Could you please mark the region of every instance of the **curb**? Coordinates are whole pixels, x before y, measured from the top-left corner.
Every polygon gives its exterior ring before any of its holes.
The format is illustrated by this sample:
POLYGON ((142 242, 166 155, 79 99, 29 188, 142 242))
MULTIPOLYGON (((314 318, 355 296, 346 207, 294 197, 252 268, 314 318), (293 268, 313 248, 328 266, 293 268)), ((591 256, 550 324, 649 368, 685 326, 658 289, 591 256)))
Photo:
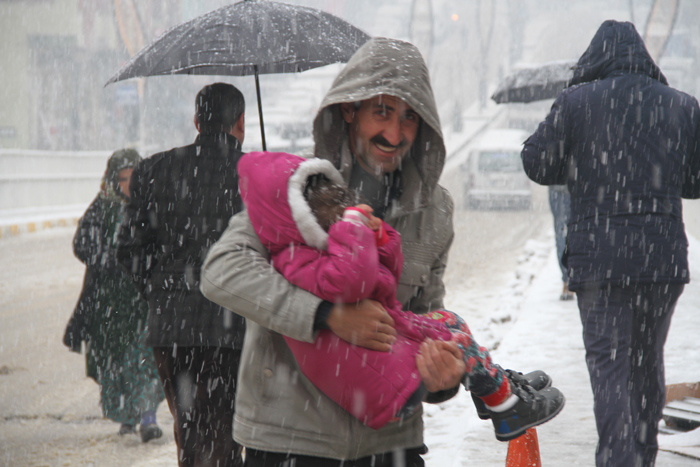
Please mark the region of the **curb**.
POLYGON ((0 241, 4 239, 37 232, 54 228, 68 227, 72 226, 76 227, 81 216, 68 216, 54 219, 46 219, 30 220, 26 221, 0 225, 0 241))

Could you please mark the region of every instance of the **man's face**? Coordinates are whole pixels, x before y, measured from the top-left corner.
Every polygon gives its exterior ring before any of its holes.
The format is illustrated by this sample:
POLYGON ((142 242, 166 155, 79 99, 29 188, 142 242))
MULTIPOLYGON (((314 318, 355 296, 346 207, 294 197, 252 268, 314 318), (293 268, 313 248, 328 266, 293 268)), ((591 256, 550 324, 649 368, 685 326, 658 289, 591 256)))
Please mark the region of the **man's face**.
POLYGON ((342 103, 341 108, 344 119, 349 125, 349 135, 350 147, 360 166, 368 172, 379 176, 384 173, 390 173, 398 168, 402 160, 408 152, 416 137, 420 122, 420 117, 412 108, 401 99, 386 95, 381 95, 370 99, 362 101, 360 107, 356 108, 354 103, 342 103))
POLYGON ((117 179, 118 185, 122 193, 128 198, 130 198, 130 184, 131 176, 133 172, 133 168, 124 168, 126 169, 121 169, 118 173, 117 179))

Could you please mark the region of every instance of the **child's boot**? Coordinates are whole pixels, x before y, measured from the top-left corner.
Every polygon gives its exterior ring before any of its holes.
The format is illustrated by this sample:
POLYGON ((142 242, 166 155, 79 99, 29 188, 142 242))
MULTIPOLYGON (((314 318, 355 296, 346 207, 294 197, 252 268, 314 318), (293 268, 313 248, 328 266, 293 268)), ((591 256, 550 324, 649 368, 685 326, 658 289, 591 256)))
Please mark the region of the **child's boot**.
MULTIPOLYGON (((509 380, 519 380, 521 384, 527 384, 537 390, 545 389, 551 386, 552 380, 550 376, 543 371, 537 370, 523 375, 522 373, 511 370, 505 370, 505 374, 509 380)), ((472 398, 478 415, 480 419, 485 420, 490 419, 490 413, 483 400, 479 397, 472 394, 472 398)))
POLYGON ((563 408, 565 401, 563 394, 556 388, 550 387, 539 390, 535 389, 520 378, 511 378, 509 374, 510 387, 512 394, 499 404, 495 406, 489 406, 489 399, 485 400, 496 434, 496 438, 500 441, 509 441, 518 437, 525 433, 527 429, 541 424, 555 417, 563 408))

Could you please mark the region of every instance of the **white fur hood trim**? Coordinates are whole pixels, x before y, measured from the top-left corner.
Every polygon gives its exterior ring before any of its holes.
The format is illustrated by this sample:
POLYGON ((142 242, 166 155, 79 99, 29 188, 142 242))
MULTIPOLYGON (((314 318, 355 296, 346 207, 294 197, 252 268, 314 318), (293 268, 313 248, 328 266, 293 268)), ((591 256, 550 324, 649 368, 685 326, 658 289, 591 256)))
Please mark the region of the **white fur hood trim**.
POLYGON ((302 237, 308 245, 326 251, 328 242, 328 233, 319 225, 306 200, 303 192, 308 178, 313 175, 322 174, 329 178, 332 182, 345 186, 342 176, 330 161, 317 158, 311 158, 301 163, 289 179, 288 188, 288 199, 292 216, 302 237))

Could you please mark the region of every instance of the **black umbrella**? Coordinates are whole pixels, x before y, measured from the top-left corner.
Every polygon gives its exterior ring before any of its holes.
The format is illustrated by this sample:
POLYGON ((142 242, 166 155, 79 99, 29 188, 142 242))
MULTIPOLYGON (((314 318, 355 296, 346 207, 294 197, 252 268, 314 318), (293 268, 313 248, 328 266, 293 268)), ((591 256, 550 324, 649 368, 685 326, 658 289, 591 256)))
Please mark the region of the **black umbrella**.
POLYGON ((258 74, 298 72, 334 63, 346 62, 358 48, 370 38, 367 34, 340 18, 317 9, 264 0, 248 0, 220 8, 170 29, 152 43, 141 50, 110 79, 107 84, 131 78, 175 74, 218 75, 238 76, 255 75, 256 88, 263 149, 266 149, 259 81, 258 74))
POLYGON ((497 103, 526 103, 541 100, 554 98, 567 86, 573 75, 573 68, 577 61, 566 60, 546 63, 541 65, 524 67, 519 68, 505 78, 500 84, 491 98, 497 103))

